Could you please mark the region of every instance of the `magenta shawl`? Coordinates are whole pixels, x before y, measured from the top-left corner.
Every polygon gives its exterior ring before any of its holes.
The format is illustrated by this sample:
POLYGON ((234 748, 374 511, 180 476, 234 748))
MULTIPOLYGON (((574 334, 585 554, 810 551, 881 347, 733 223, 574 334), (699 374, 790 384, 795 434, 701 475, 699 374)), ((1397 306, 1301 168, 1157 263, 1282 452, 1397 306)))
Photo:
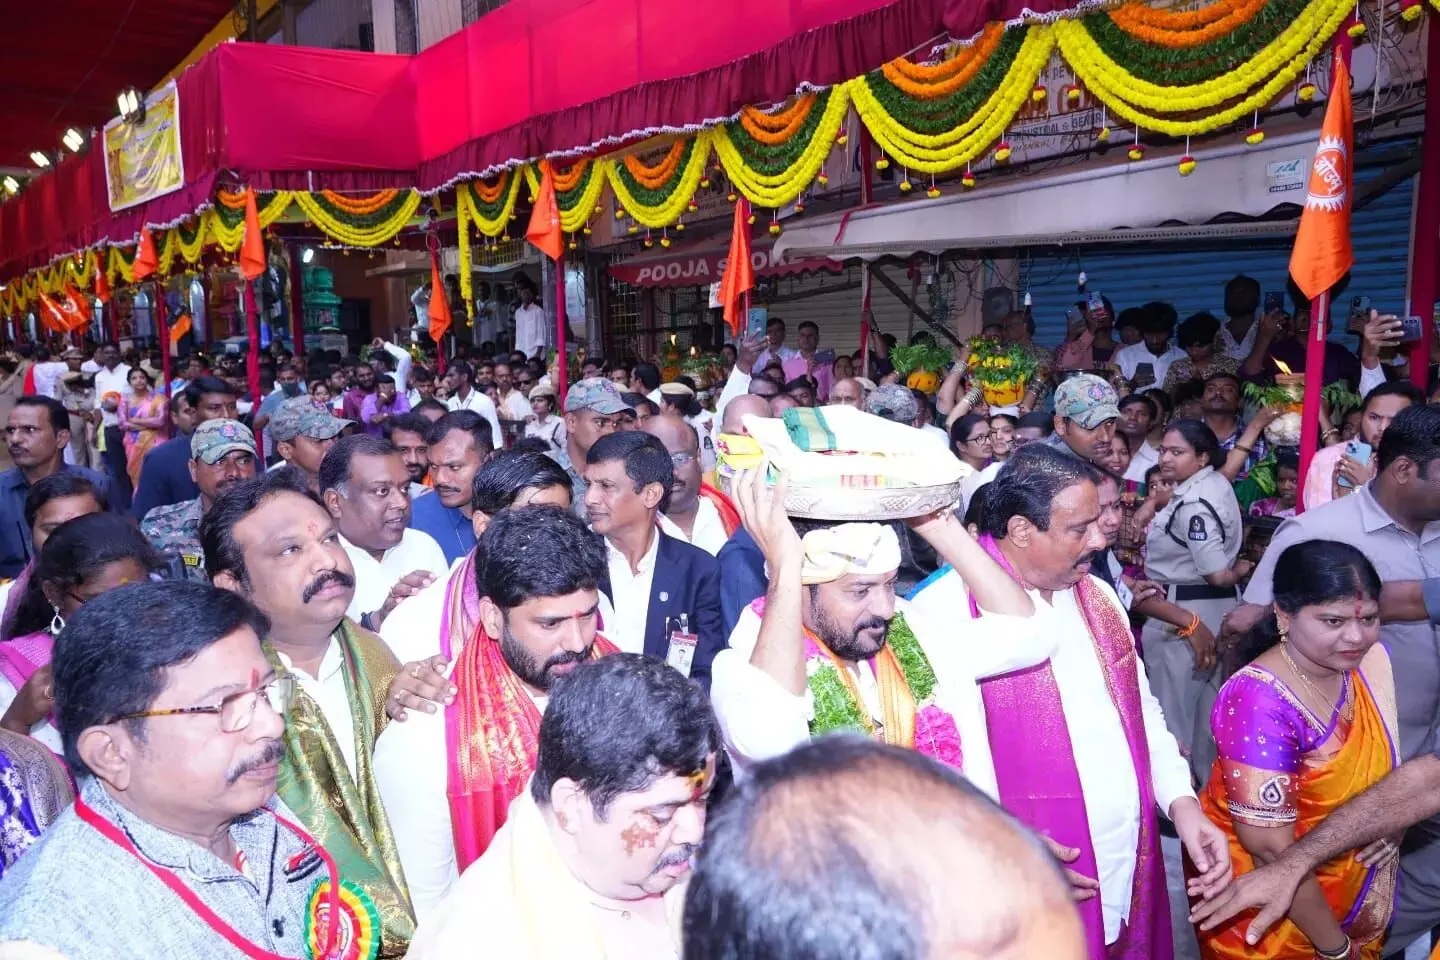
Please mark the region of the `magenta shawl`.
MULTIPOLYGON (((1083 793, 1061 700, 1050 662, 980 682, 1002 807, 1027 825, 1061 844, 1081 850, 1080 858, 1069 867, 1089 877, 1098 877, 1083 793)), ((1106 947, 1100 897, 1078 904, 1085 926, 1090 960, 1149 960, 1173 955, 1169 908, 1147 742, 1143 723, 1135 645, 1129 624, 1088 575, 1075 586, 1077 603, 1085 618, 1106 683, 1124 729, 1139 789, 1141 817, 1132 902, 1128 920, 1114 946, 1106 947)), ((983 546, 1014 579, 1021 580, 989 535, 980 538, 983 546)), ((981 615, 973 597, 969 600, 972 619, 981 615)))
POLYGON ((47 629, 28 635, 17 637, 0 644, 0 673, 19 691, 34 672, 51 662, 54 639, 47 629))

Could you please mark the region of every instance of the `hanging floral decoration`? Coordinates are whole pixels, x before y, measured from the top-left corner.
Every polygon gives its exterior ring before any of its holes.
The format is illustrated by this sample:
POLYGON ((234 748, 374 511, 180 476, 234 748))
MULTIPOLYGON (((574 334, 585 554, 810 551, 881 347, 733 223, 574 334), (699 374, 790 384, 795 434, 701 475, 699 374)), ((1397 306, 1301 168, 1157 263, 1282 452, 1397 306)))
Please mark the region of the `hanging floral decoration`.
POLYGON ((774 114, 743 113, 739 121, 722 125, 714 130, 713 146, 724 172, 737 192, 759 207, 779 208, 794 201, 819 178, 845 121, 850 102, 846 88, 842 84, 813 95, 798 98, 795 104, 774 114), (752 131, 767 129, 776 136, 758 139, 752 131))
POLYGON ((456 189, 457 199, 457 212, 462 212, 481 234, 487 237, 498 237, 504 233, 513 215, 522 176, 518 170, 508 170, 489 180, 474 180, 459 184, 456 189))
POLYGON ((615 194, 617 203, 633 220, 626 232, 637 233, 640 226, 658 230, 676 222, 693 196, 704 173, 712 139, 711 131, 702 131, 693 135, 682 137, 670 146, 658 163, 646 164, 640 157, 628 156, 605 164, 605 175, 615 194))
POLYGON ((421 197, 417 190, 393 191, 386 201, 364 212, 355 212, 355 208, 336 205, 324 194, 301 192, 294 195, 296 203, 305 216, 330 238, 344 245, 358 247, 373 247, 387 242, 396 237, 415 215, 420 205, 421 197))

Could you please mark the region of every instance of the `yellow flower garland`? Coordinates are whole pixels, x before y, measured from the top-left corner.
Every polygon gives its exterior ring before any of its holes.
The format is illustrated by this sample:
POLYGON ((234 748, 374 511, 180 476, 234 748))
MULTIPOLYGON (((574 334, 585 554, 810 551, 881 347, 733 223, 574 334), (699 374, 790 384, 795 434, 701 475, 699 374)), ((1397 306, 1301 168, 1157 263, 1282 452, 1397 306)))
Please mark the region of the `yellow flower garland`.
POLYGON ((826 107, 804 152, 783 172, 773 175, 762 174, 751 169, 730 139, 727 127, 723 125, 713 130, 713 146, 722 166, 735 188, 757 206, 775 208, 781 207, 795 200, 816 178, 834 146, 849 108, 851 83, 839 85, 832 89, 826 107))
POLYGON ((522 177, 519 168, 508 172, 504 188, 506 192, 502 208, 493 219, 486 219, 481 213, 474 192, 474 186, 467 183, 459 185, 457 189, 457 209, 463 209, 468 218, 482 234, 488 237, 498 237, 505 231, 513 213, 522 177))
POLYGON ((953 130, 937 135, 925 135, 908 130, 891 117, 869 89, 863 77, 847 83, 857 112, 878 145, 907 169, 927 173, 944 173, 959 168, 977 157, 999 137, 1027 100, 1054 47, 1055 38, 1050 26, 1031 26, 1008 73, 985 104, 953 130))
MULTIPOLYGON (((674 223, 687 208, 703 176, 714 138, 710 130, 702 130, 695 134, 696 141, 685 168, 679 173, 680 181, 676 188, 665 201, 654 207, 643 206, 629 190, 619 172, 615 161, 603 161, 603 171, 614 192, 617 202, 637 224, 653 229, 659 229, 674 223)), ((582 210, 591 209, 581 205, 582 210)))
MULTIPOLYGON (((207 221, 207 232, 212 238, 210 242, 229 254, 238 251, 244 236, 244 219, 237 222, 235 226, 227 228, 214 208, 205 211, 204 216, 207 221)), ((295 201, 297 194, 289 191, 278 191, 271 195, 268 202, 257 207, 257 215, 262 228, 267 227, 277 220, 295 201)))
POLYGON ((457 190, 456 214, 458 237, 458 252, 459 284, 465 308, 467 320, 473 323, 473 299, 472 254, 470 242, 470 231, 471 223, 468 209, 461 197, 468 192, 462 184, 457 190))
POLYGON ((294 194, 295 202, 306 216, 330 238, 344 245, 359 247, 373 247, 386 243, 397 235, 413 217, 421 202, 419 191, 408 190, 404 200, 393 216, 369 229, 356 229, 334 218, 314 194, 303 192, 294 194))

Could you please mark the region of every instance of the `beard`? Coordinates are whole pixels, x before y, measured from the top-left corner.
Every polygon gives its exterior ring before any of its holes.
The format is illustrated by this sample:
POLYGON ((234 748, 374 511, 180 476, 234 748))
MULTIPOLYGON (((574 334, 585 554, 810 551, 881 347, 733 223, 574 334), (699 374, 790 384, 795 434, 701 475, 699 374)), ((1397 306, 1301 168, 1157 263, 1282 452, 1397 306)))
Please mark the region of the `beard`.
POLYGON ((554 654, 542 663, 516 638, 506 622, 502 627, 499 643, 503 659, 522 681, 539 690, 548 692, 559 675, 553 672, 556 667, 579 663, 591 658, 593 643, 581 652, 561 651, 554 654))
POLYGON ((833 653, 844 660, 857 661, 868 659, 876 655, 885 643, 885 631, 890 621, 873 616, 863 618, 847 629, 830 618, 818 602, 818 598, 813 598, 811 604, 812 628, 816 634, 833 653), (882 631, 878 642, 863 637, 862 633, 875 630, 882 631))

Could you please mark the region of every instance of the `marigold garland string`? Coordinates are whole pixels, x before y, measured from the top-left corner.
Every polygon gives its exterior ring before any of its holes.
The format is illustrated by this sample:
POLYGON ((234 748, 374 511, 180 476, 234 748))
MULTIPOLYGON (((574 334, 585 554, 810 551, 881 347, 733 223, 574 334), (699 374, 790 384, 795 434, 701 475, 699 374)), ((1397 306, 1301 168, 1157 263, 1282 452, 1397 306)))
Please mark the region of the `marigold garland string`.
POLYGON ((654 229, 659 229, 675 222, 685 210, 703 175, 711 147, 712 132, 705 130, 679 140, 682 146, 675 173, 668 182, 657 188, 647 187, 632 176, 624 162, 608 162, 605 166, 606 178, 615 194, 617 203, 638 225, 654 229))
POLYGON ((756 206, 778 208, 792 202, 807 189, 819 174, 841 130, 851 101, 847 83, 826 90, 810 110, 806 125, 787 147, 762 168, 751 160, 760 158, 760 151, 771 148, 750 140, 739 124, 724 124, 713 131, 714 148, 722 167, 736 189, 756 206))
POLYGON ((990 24, 975 45, 961 49, 953 58, 935 66, 920 65, 901 58, 884 65, 881 72, 887 81, 909 97, 925 100, 934 99, 952 94, 971 81, 1001 45, 1007 31, 1000 24, 990 24))
POLYGON ((1199 22, 1180 20, 1171 21, 1164 18, 1153 20, 1139 11, 1162 13, 1144 4, 1130 3, 1101 14, 1123 31, 1146 42, 1172 47, 1193 47, 1221 38, 1252 19, 1266 7, 1268 0, 1221 0, 1193 13, 1205 12, 1219 7, 1215 18, 1199 22))
POLYGON ((457 186, 457 209, 463 210, 468 218, 483 235, 491 238, 501 236, 507 228, 513 214, 522 178, 519 170, 507 170, 492 182, 478 180, 466 182, 457 186))

